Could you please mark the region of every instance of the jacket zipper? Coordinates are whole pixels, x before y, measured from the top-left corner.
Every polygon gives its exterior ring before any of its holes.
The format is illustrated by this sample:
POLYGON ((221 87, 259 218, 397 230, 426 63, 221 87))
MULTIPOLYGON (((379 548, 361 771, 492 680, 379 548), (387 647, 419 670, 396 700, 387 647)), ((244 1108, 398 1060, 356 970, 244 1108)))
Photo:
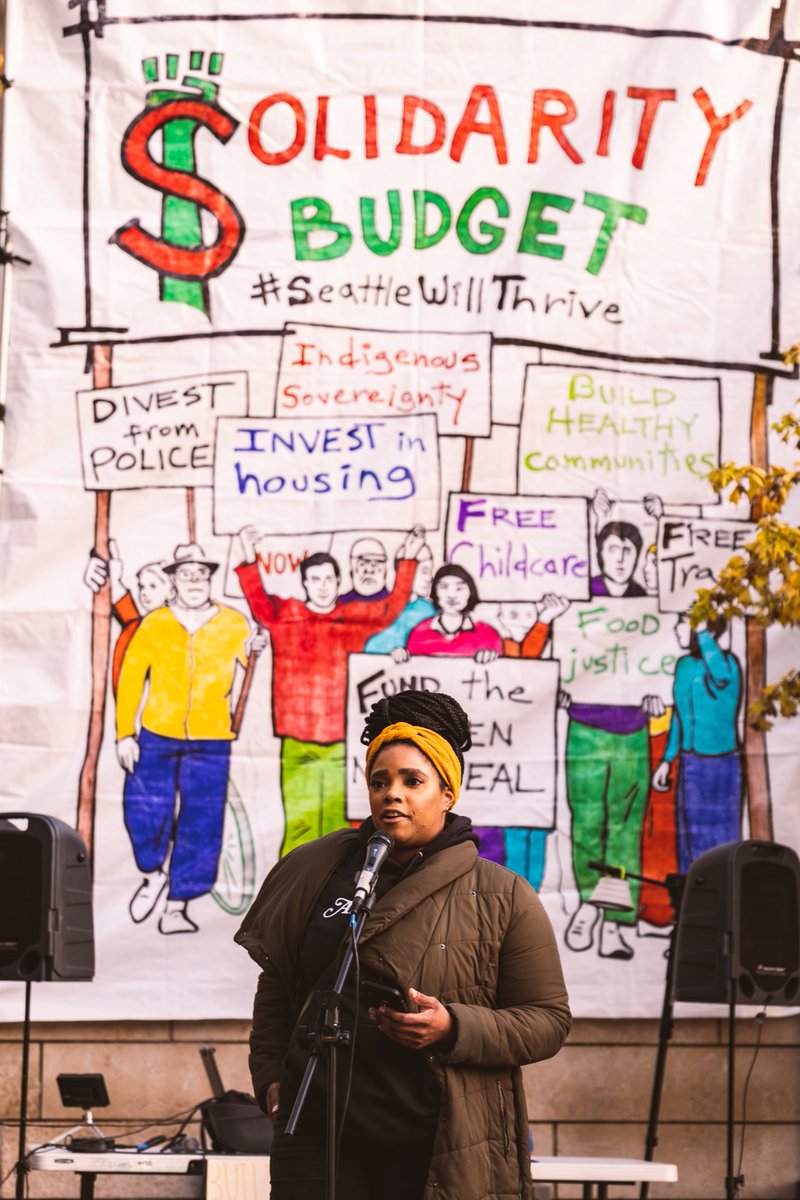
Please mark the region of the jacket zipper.
POLYGON ((500 1112, 502 1121, 504 1154, 507 1160, 508 1159, 510 1148, 508 1133, 506 1104, 499 1078, 496 1082, 498 1093, 500 1112))

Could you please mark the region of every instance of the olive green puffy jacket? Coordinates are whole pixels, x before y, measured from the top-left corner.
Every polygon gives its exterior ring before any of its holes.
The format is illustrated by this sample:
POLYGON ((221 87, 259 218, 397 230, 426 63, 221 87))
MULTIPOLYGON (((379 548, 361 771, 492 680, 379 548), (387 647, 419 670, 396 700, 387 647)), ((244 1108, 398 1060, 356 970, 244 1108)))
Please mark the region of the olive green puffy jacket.
MULTIPOLYGON (((448 1005, 457 1021, 457 1039, 448 1054, 425 1053, 442 1093, 437 1129, 424 1200, 501 1200, 532 1197, 528 1142, 528 1123, 520 1066, 552 1057, 564 1042, 572 1021, 553 930, 536 894, 520 876, 478 856, 473 842, 463 842, 435 853, 379 900, 365 926, 360 945, 361 968, 392 977, 448 1005)), ((296 849, 272 869, 236 937, 262 968, 255 1002, 250 1062, 256 1096, 262 1100, 268 1084, 279 1079, 282 1059, 306 997, 295 995, 296 958, 313 904, 325 881, 359 837, 356 829, 343 829, 296 849)))

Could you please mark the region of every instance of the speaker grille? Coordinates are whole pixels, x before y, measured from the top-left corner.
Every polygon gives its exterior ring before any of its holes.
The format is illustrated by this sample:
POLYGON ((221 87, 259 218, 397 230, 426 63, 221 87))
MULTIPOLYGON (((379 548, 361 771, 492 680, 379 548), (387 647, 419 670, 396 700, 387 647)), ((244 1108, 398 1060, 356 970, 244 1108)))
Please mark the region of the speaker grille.
POLYGON ((43 847, 40 839, 22 832, 0 837, 0 969, 10 967, 28 950, 39 945, 43 936, 43 847))
POLYGON ((782 864, 771 862, 749 862, 742 867, 740 908, 741 918, 740 965, 765 992, 772 993, 779 991, 800 966, 798 948, 800 941, 794 872, 782 864))

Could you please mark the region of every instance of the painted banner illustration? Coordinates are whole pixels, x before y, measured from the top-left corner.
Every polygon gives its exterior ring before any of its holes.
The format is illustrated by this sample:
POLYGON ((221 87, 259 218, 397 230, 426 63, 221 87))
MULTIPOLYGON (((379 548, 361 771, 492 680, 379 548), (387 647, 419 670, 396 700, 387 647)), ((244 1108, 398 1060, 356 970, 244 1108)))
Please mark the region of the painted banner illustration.
MULTIPOLYGON (((7 0, 2 166, 4 459, 0 719, 4 810, 50 813, 79 828, 93 860, 99 973, 80 998, 82 1018, 247 1017, 253 971, 231 940, 266 871, 294 847, 367 815, 360 727, 371 702, 412 686, 449 692, 463 701, 474 730, 460 806, 480 832, 481 850, 537 889, 555 926, 576 1015, 654 1017, 660 1009, 671 909, 659 882, 717 844, 754 836, 800 847, 797 735, 788 722, 759 734, 744 721, 746 702, 797 659, 797 632, 733 622, 693 630, 685 617, 695 595, 751 537, 754 514, 718 499, 707 472, 725 461, 782 462, 787 451, 769 430, 800 390, 781 353, 797 340, 800 285, 792 214, 800 202, 800 168, 794 148, 800 87, 796 17, 787 1, 707 6, 660 0, 641 14, 617 0, 580 4, 383 0, 321 11, 259 0, 7 0), (634 874, 630 910, 601 910, 592 902, 600 859, 634 874)), ((65 984, 37 996, 36 1019, 64 1019, 65 984)), ((0 984, 0 1012, 18 1020, 15 987, 0 984)))

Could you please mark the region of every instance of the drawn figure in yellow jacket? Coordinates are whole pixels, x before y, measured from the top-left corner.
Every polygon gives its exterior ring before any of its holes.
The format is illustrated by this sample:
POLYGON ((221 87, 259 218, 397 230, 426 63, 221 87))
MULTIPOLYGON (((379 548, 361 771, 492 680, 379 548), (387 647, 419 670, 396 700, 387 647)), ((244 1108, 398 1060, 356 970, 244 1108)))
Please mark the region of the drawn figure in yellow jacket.
POLYGON ((221 846, 232 740, 231 703, 237 664, 245 667, 249 650, 259 654, 267 640, 263 631, 251 637, 249 623, 241 613, 211 601, 211 579, 219 564, 208 561, 198 543, 177 546, 173 561, 163 569, 174 580, 175 600, 144 617, 124 656, 117 694, 117 756, 126 773, 123 810, 136 861, 144 876, 128 907, 136 924, 151 916, 166 892, 166 902, 157 925, 162 934, 191 933, 199 928, 188 912, 188 901, 208 893, 214 886, 221 846), (137 714, 147 691, 138 731, 137 714))

